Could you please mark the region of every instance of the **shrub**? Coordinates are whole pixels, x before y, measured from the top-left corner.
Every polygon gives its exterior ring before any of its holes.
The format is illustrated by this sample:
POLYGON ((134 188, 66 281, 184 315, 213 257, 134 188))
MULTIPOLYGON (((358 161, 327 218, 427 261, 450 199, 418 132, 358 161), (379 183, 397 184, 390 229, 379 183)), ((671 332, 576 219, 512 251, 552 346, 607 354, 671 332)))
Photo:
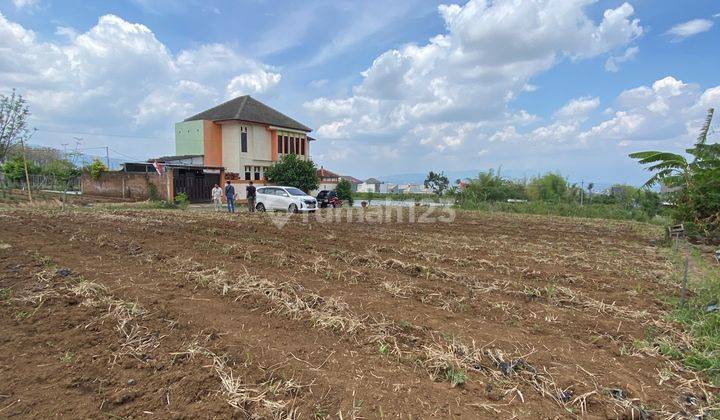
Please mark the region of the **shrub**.
MULTIPOLYGON (((9 180, 17 182, 25 179, 25 159, 20 155, 16 155, 2 165, 2 171, 9 180)), ((40 172, 41 168, 28 159, 27 164, 28 174, 36 174, 40 172)))
POLYGON ((553 201, 557 202, 566 198, 569 188, 568 181, 559 174, 551 172, 539 177, 533 178, 527 186, 527 194, 530 199, 537 200, 553 201))
POLYGON ((341 179, 338 183, 335 189, 337 195, 340 200, 347 201, 351 206, 353 202, 352 193, 352 188, 351 183, 347 180, 341 179))
POLYGON ((185 193, 180 193, 175 196, 174 204, 179 208, 184 209, 189 205, 189 198, 187 194, 185 193))
POLYGON ((101 175, 109 170, 105 164, 96 158, 91 164, 86 166, 84 169, 86 171, 90 174, 91 178, 95 180, 99 179, 101 175))

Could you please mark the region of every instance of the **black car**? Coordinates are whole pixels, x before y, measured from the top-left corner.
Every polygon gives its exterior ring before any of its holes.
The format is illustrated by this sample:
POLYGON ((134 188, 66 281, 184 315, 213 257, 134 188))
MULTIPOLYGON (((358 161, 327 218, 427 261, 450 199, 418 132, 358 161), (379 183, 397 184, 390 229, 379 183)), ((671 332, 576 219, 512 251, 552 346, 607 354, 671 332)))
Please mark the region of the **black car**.
POLYGON ((324 208, 338 200, 336 191, 330 190, 322 190, 318 193, 317 197, 317 203, 318 207, 324 208))

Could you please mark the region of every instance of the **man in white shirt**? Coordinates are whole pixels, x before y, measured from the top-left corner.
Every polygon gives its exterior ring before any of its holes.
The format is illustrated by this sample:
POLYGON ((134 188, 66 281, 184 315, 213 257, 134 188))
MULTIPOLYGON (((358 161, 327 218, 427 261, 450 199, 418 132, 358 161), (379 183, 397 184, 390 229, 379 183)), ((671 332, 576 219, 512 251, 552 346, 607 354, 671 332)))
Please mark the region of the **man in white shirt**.
POLYGON ((216 212, 221 210, 222 208, 222 196, 223 192, 222 188, 220 188, 218 184, 215 184, 211 192, 212 199, 215 205, 215 210, 216 212))

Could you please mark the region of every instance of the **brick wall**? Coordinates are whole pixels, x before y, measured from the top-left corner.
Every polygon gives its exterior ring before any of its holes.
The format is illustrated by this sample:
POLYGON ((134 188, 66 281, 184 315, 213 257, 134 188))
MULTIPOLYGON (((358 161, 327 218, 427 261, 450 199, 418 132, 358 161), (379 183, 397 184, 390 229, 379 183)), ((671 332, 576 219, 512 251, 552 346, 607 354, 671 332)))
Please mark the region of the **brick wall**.
MULTIPOLYGON (((94 179, 87 173, 83 173, 81 180, 81 190, 83 194, 108 197, 126 198, 141 201, 149 199, 150 195, 150 184, 155 185, 157 192, 162 200, 167 200, 167 179, 168 173, 161 175, 154 173, 107 172, 100 175, 99 179, 94 179)), ((173 191, 172 176, 170 171, 170 191, 173 191)))

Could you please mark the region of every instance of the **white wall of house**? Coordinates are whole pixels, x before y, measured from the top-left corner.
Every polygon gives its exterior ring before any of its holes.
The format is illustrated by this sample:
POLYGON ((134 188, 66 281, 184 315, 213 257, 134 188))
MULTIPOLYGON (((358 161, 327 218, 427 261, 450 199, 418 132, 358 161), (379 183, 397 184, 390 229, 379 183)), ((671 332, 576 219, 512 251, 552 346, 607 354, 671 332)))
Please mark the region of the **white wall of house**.
POLYGON ((230 122, 221 124, 222 136, 222 162, 227 172, 241 172, 240 149, 240 125, 234 122, 230 122))

